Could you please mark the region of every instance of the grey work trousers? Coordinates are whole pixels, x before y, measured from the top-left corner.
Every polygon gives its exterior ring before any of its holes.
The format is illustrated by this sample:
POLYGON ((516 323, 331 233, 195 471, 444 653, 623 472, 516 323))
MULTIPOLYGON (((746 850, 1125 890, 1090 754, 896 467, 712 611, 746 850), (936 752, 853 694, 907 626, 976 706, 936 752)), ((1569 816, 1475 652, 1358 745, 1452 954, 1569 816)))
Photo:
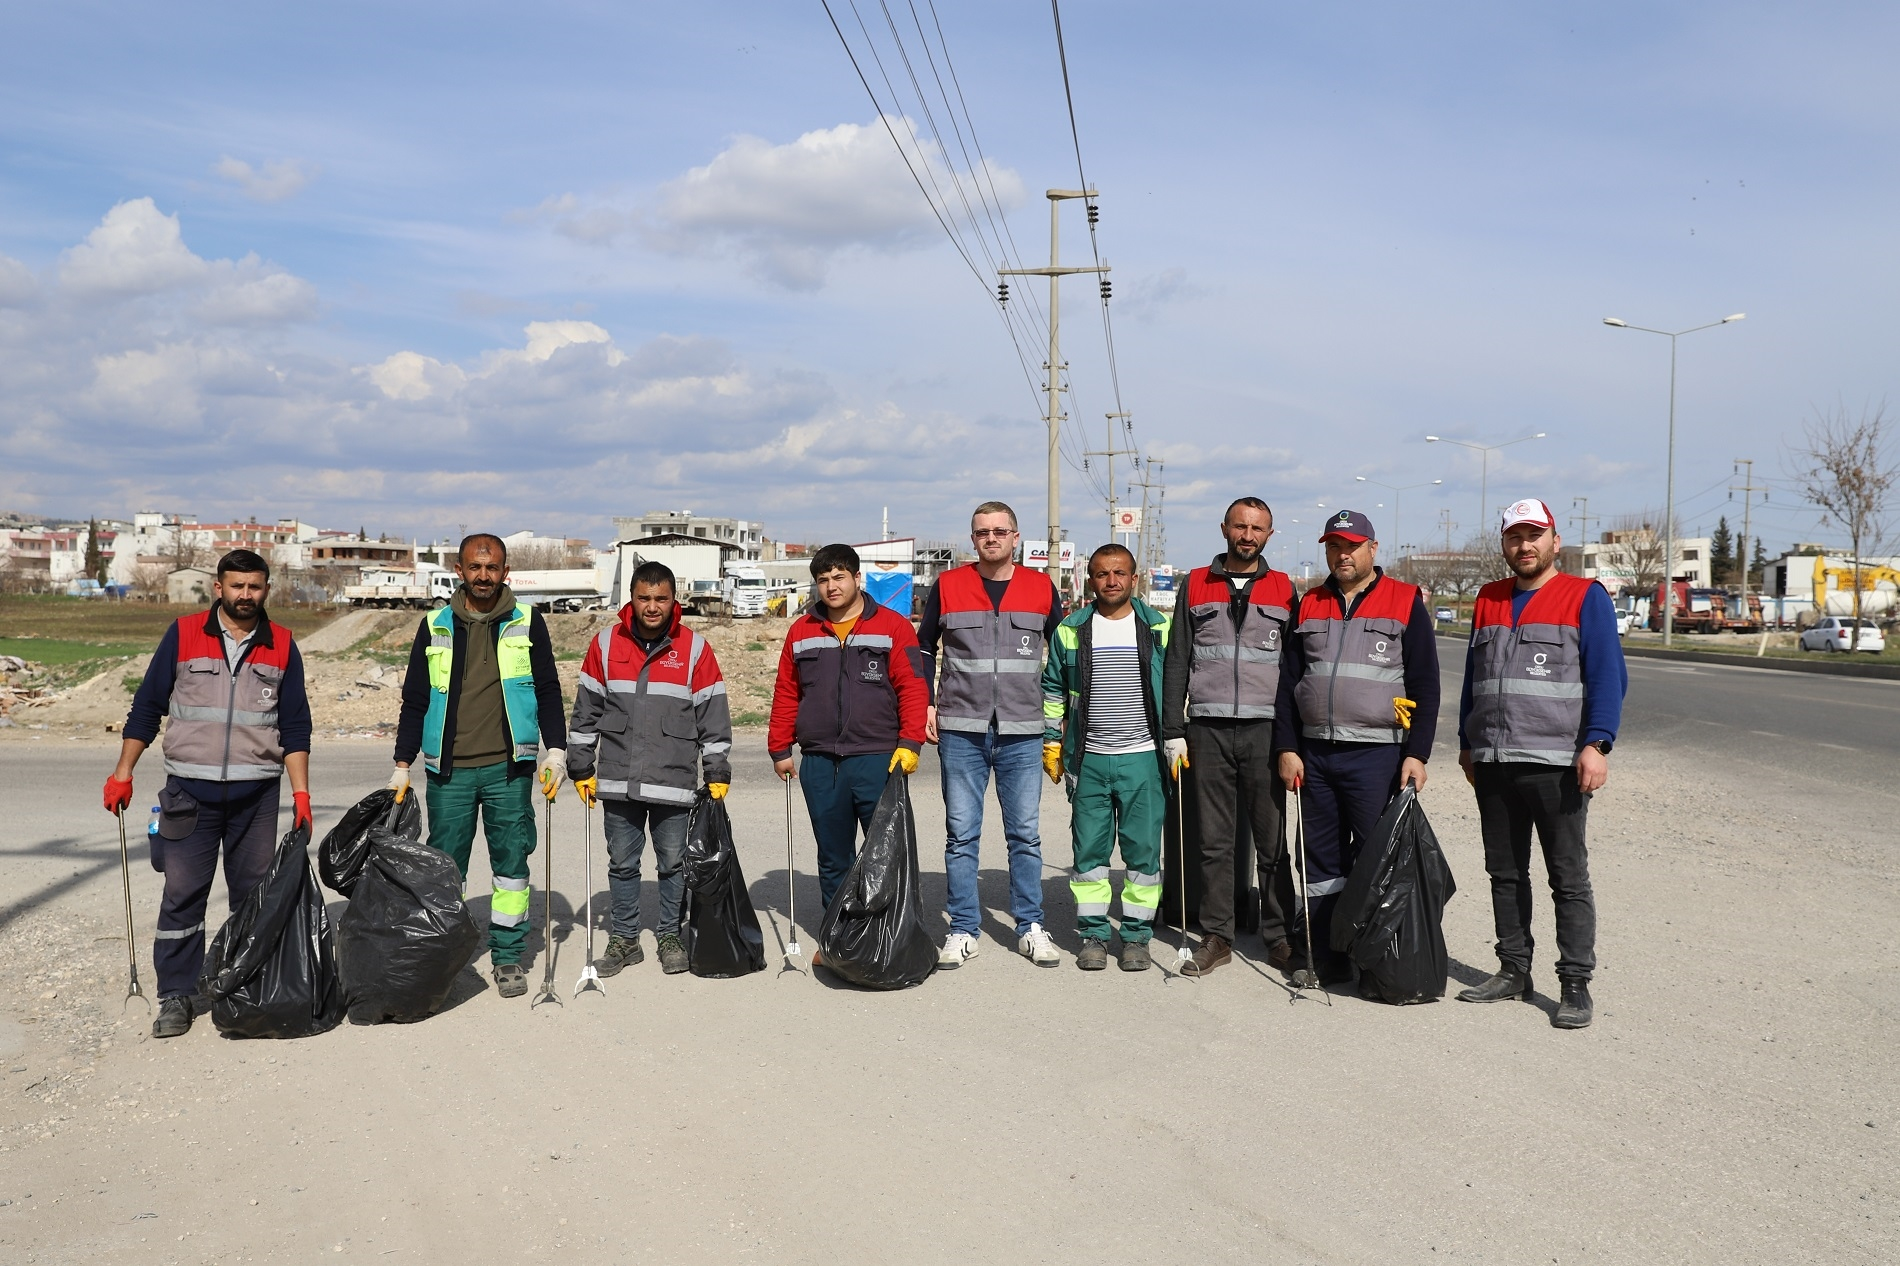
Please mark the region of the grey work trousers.
POLYGON ((1199 920, 1205 934, 1220 936, 1231 944, 1236 932, 1235 889, 1235 844, 1239 815, 1244 808, 1254 844, 1260 895, 1260 933, 1269 948, 1288 937, 1288 911, 1296 908, 1282 827, 1283 794, 1276 771, 1272 742, 1273 722, 1269 720, 1189 720, 1185 730, 1189 759, 1193 770, 1201 836, 1199 841, 1202 873, 1199 920))

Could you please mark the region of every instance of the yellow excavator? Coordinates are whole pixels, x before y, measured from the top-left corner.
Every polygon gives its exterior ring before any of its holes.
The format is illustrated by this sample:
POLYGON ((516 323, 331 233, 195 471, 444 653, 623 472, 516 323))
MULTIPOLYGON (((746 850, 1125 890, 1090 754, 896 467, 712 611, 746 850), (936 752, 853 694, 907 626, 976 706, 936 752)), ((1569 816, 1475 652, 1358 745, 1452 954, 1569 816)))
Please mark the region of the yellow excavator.
MULTIPOLYGON (((1834 580, 1834 591, 1850 595, 1854 588, 1854 570, 1853 566, 1829 567, 1824 556, 1816 555, 1814 562, 1813 585, 1814 610, 1823 615, 1828 614, 1827 601, 1830 577, 1834 580)), ((1859 570, 1859 589, 1864 594, 1872 594, 1880 584, 1885 583, 1900 591, 1900 571, 1886 566, 1864 565, 1859 570)), ((1863 599, 1862 614, 1867 614, 1863 599)), ((1853 614, 1851 611, 1836 614, 1853 614)), ((1900 602, 1900 593, 1895 599, 1900 602)))

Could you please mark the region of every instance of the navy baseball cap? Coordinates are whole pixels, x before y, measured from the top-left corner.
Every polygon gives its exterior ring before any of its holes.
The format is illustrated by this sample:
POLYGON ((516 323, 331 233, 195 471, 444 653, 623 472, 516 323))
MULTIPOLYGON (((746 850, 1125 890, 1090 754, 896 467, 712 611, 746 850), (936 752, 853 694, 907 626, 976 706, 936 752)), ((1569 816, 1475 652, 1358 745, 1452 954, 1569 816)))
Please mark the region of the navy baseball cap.
POLYGON ((1369 540, 1376 540, 1376 534, 1368 518, 1358 511, 1342 510, 1326 521, 1320 538, 1321 542, 1336 538, 1357 545, 1369 540))

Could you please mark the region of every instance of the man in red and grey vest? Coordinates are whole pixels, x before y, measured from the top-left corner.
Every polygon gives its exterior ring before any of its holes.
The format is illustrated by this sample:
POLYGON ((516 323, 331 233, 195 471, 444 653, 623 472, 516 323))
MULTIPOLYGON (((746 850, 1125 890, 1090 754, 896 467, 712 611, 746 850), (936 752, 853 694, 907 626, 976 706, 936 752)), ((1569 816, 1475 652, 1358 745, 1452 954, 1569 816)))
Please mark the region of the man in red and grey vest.
POLYGON ((1061 600, 1046 573, 1012 563, 1019 536, 1015 513, 1007 504, 993 500, 975 508, 970 532, 978 560, 945 572, 929 592, 921 619, 918 641, 926 658, 925 680, 931 680, 930 660, 938 666, 935 703, 928 711, 926 737, 938 744, 946 811, 947 936, 938 960, 939 968, 954 969, 977 953, 981 913, 978 891, 978 862, 985 793, 993 773, 1008 851, 1011 904, 1018 950, 1038 966, 1056 967, 1059 953, 1042 925, 1040 835, 1041 737, 1045 727, 1041 678, 1045 650, 1064 616, 1061 600))
POLYGON ((1270 570, 1262 553, 1273 532, 1271 509, 1260 498, 1242 497, 1230 505, 1219 527, 1228 547, 1207 566, 1194 569, 1177 597, 1164 667, 1163 736, 1167 762, 1178 780, 1182 767, 1193 768, 1200 825, 1202 943, 1182 972, 1201 976, 1230 961, 1236 928, 1235 855, 1238 814, 1244 808, 1250 825, 1260 879, 1261 933, 1270 964, 1283 972, 1295 967, 1285 911, 1292 903, 1273 762, 1273 734, 1284 644, 1295 597, 1287 574, 1270 570))
POLYGON ((1588 801, 1608 780, 1607 758, 1615 740, 1628 678, 1613 606, 1601 585, 1557 571, 1560 541, 1551 509, 1539 499, 1524 499, 1507 507, 1500 524, 1503 557, 1514 576, 1483 586, 1475 604, 1460 712, 1460 763, 1476 790, 1501 966, 1491 978, 1457 995, 1462 1001, 1491 1002, 1528 995, 1532 960, 1530 846, 1533 828, 1541 845, 1554 905, 1560 1002, 1551 1024, 1568 1029, 1586 1027, 1594 1015, 1588 987, 1593 974, 1596 915, 1584 840, 1588 801))
POLYGON ((103 787, 106 810, 121 813, 132 800, 134 767, 165 719, 163 750, 167 779, 159 795, 159 833, 152 841, 152 863, 166 875, 153 954, 161 1005, 152 1030, 154 1038, 179 1037, 191 1028, 197 980, 203 962, 208 898, 222 851, 230 906, 234 911, 264 877, 275 852, 281 777, 288 772, 293 794, 293 827, 311 822, 308 768, 312 727, 300 654, 289 630, 270 621, 264 611, 270 588, 268 563, 253 551, 239 549, 219 559, 211 610, 177 620, 162 636, 124 723, 120 760, 103 787))
POLYGON ((1299 598, 1284 665, 1276 727, 1279 773, 1287 789, 1299 789, 1306 863, 1304 898, 1315 960, 1307 968, 1309 983, 1332 984, 1351 979, 1351 960, 1331 948, 1329 932, 1334 909, 1360 851, 1393 795, 1407 782, 1423 790, 1439 710, 1440 684, 1435 632, 1419 588, 1388 576, 1375 563, 1378 541, 1368 517, 1346 509, 1326 522, 1322 536, 1330 575, 1299 598))

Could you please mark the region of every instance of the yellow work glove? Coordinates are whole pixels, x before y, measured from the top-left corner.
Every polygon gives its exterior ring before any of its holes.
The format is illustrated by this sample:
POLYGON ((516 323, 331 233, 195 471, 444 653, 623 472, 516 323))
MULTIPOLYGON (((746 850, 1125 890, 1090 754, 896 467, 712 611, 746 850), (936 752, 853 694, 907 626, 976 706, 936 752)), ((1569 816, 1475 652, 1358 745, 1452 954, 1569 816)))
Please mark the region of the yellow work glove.
POLYGON ((1165 739, 1164 746, 1165 759, 1174 778, 1178 781, 1184 769, 1188 768, 1190 763, 1187 752, 1187 746, 1184 738, 1165 739))
POLYGON ((892 772, 900 770, 907 776, 914 773, 918 766, 919 760, 918 753, 901 747, 894 751, 886 772, 892 772))
POLYGON ((577 794, 584 804, 590 808, 595 805, 597 797, 597 776, 573 779, 573 786, 577 794))
POLYGON ((729 789, 729 783, 721 782, 707 783, 707 789, 711 798, 715 800, 723 800, 729 789))
POLYGON ((1060 783, 1062 779, 1061 745, 1057 744, 1045 744, 1043 750, 1043 768, 1052 782, 1060 783))
POLYGON ((550 803, 554 800, 562 783, 568 781, 566 767, 566 750, 561 748, 548 748, 544 754, 539 774, 541 792, 550 803))
POLYGON ((1393 709, 1396 722, 1403 728, 1409 731, 1412 725, 1412 712, 1417 706, 1416 702, 1406 698, 1394 698, 1393 703, 1393 709))

